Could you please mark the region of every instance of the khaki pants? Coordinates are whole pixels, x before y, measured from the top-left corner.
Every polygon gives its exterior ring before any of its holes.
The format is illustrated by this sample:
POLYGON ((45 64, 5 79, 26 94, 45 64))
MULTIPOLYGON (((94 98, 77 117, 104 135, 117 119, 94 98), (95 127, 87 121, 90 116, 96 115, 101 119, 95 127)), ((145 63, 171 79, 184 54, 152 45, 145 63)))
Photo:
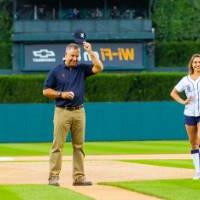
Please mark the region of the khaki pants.
POLYGON ((84 171, 84 155, 83 146, 85 134, 85 112, 84 108, 83 108, 76 110, 72 110, 72 111, 61 108, 56 107, 55 109, 54 118, 54 138, 52 147, 50 155, 50 170, 49 177, 55 176, 59 176, 59 174, 61 170, 62 162, 62 158, 64 143, 65 143, 68 131, 70 130, 72 135, 73 157, 73 177, 74 181, 80 181, 84 180, 85 176, 84 171))

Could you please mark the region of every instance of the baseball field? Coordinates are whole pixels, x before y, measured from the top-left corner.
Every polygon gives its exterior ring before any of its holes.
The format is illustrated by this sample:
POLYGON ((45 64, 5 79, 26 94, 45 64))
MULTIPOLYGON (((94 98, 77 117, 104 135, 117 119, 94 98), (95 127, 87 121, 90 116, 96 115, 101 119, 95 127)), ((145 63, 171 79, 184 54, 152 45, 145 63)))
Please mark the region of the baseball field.
POLYGON ((70 199, 74 200, 91 199, 100 199, 104 200, 117 199, 139 199, 143 200, 148 199, 169 199, 174 200, 199 199, 200 180, 191 180, 194 172, 191 159, 189 154, 190 148, 188 141, 126 141, 122 142, 85 142, 86 157, 85 162, 87 179, 93 181, 94 185, 90 187, 76 187, 72 186, 72 150, 71 143, 66 143, 64 150, 63 163, 60 179, 61 187, 47 186, 48 170, 48 155, 51 143, 17 143, 13 144, 1 143, 0 146, 0 189, 1 199, 8 200, 29 200, 36 199, 51 200, 55 199, 64 200, 70 199))

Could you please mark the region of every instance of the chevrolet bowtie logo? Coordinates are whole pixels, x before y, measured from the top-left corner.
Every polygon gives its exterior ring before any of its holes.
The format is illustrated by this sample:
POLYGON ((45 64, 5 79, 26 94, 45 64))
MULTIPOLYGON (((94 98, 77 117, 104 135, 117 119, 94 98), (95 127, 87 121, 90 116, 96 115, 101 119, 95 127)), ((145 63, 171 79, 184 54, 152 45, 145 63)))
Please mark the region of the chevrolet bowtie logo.
POLYGON ((35 57, 44 58, 54 57, 55 55, 54 51, 51 51, 47 49, 41 49, 37 51, 33 51, 33 54, 35 57))
POLYGON ((38 50, 33 50, 33 62, 56 62, 56 56, 54 52, 55 51, 53 51, 46 49, 40 49, 38 50))

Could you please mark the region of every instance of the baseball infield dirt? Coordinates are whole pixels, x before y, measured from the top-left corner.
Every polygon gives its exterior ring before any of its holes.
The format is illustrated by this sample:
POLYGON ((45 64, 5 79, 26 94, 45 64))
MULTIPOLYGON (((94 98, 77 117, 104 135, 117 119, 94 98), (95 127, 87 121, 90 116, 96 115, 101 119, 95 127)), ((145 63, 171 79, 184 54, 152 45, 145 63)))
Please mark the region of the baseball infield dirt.
MULTIPOLYGON (((134 199, 141 200, 156 200, 157 198, 134 192, 131 192, 123 189, 107 186, 97 185, 98 182, 138 180, 148 180, 165 179, 188 178, 192 177, 194 170, 190 169, 185 169, 155 166, 140 164, 121 162, 118 160, 137 159, 189 159, 189 155, 180 154, 163 155, 111 155, 91 156, 87 156, 85 162, 86 175, 88 180, 92 180, 94 184, 93 186, 83 187, 72 186, 72 156, 65 156, 63 159, 63 165, 60 179, 61 187, 65 187, 93 198, 97 200, 130 200, 134 199)), ((0 157, 0 169, 1 173, 0 178, 0 184, 47 184, 48 172, 48 157, 0 157)))

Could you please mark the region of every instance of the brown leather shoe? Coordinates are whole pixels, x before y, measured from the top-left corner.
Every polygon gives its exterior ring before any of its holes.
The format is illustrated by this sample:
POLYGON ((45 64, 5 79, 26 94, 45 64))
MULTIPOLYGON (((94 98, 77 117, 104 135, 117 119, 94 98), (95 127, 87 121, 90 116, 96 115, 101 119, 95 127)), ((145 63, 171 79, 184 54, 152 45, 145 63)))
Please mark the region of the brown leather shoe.
POLYGON ((91 186, 92 184, 92 182, 90 181, 85 181, 77 182, 79 181, 74 181, 73 184, 73 186, 91 186))
POLYGON ((60 186, 59 181, 59 177, 55 176, 51 177, 48 179, 49 183, 49 185, 56 186, 60 186))

